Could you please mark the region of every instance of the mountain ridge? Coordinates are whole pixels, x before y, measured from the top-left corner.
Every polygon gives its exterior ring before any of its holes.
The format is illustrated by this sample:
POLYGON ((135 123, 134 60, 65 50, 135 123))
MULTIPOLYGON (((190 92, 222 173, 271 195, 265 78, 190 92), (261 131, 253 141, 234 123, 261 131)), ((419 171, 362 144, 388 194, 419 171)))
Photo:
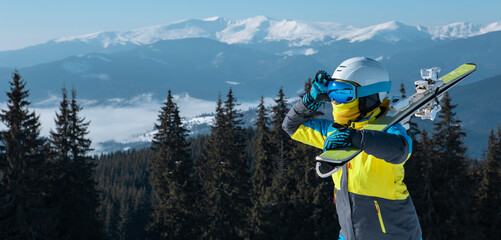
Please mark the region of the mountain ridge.
POLYGON ((422 41, 448 41, 460 38, 466 38, 501 30, 501 22, 495 22, 488 24, 475 24, 459 22, 441 26, 431 26, 409 25, 396 21, 391 21, 366 27, 356 27, 352 25, 333 22, 324 22, 289 20, 277 20, 263 15, 249 18, 234 20, 221 17, 215 17, 203 19, 188 19, 166 24, 155 25, 128 31, 104 31, 74 36, 63 37, 47 41, 46 43, 29 46, 21 49, 4 51, 0 51, 0 67, 25 67, 62 59, 70 56, 94 53, 112 53, 150 44, 164 40, 172 40, 192 38, 205 38, 229 44, 234 44, 264 49, 274 54, 302 55, 315 53, 318 46, 337 44, 346 41, 350 43, 358 43, 368 41, 375 41, 388 44, 407 43, 420 45, 422 41), (272 44, 276 48, 264 48, 260 46, 272 44))
MULTIPOLYGON (((56 39, 55 42, 73 41, 79 39, 83 41, 94 38, 103 33, 104 47, 116 43, 123 44, 127 42, 138 44, 150 44, 158 40, 169 40, 186 38, 201 37, 209 38, 230 44, 248 44, 259 34, 258 41, 282 41, 282 40, 299 42, 305 45, 310 45, 314 41, 319 41, 328 37, 335 40, 342 40, 347 39, 353 42, 371 39, 376 33, 401 30, 409 37, 409 33, 428 37, 432 39, 449 39, 464 38, 501 30, 501 22, 495 22, 487 24, 475 24, 463 22, 458 22, 440 26, 434 26, 408 25, 398 21, 391 21, 361 28, 346 24, 334 22, 321 22, 286 20, 278 20, 264 16, 258 16, 250 18, 234 20, 220 17, 201 19, 190 19, 179 21, 169 24, 165 24, 141 28, 135 30, 120 32, 110 31, 56 39), (114 41, 110 43, 110 35, 116 35, 114 41)), ((392 38, 384 40, 391 42, 403 40, 392 38)))
MULTIPOLYGON (((306 81, 313 73, 321 69, 332 72, 334 67, 344 60, 354 56, 367 56, 381 61, 394 81, 413 81, 419 78, 419 69, 437 66, 447 72, 466 62, 475 62, 479 67, 479 71, 467 81, 475 81, 501 73, 498 63, 501 61, 501 30, 473 37, 442 42, 435 44, 430 40, 416 44, 399 44, 383 43, 372 40, 352 43, 346 40, 329 45, 302 49, 312 54, 274 54, 265 49, 258 49, 244 45, 229 44, 205 38, 195 38, 159 41, 149 45, 139 46, 116 52, 75 55, 59 60, 18 69, 29 82, 33 97, 39 101, 58 94, 63 85, 76 87, 83 98, 101 101, 113 98, 122 98, 127 99, 147 93, 153 93, 155 97, 162 96, 168 88, 175 93, 186 92, 196 98, 211 100, 217 98, 217 93, 231 87, 245 100, 256 100, 260 95, 270 96, 283 85, 285 92, 294 93, 302 88, 302 82, 306 81)), ((9 68, 0 68, 0 79, 6 81, 10 77, 9 68)), ((261 47, 276 49, 276 44, 261 47)), ((392 91, 398 91, 398 86, 394 86, 392 91)), ((0 86, 0 90, 4 89, 8 86, 0 86)))

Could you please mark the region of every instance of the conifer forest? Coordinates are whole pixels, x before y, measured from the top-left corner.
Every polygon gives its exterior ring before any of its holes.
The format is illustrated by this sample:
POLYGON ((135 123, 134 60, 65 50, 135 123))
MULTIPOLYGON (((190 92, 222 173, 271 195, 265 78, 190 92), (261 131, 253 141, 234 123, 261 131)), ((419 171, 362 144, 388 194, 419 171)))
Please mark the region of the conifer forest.
MULTIPOLYGON (((55 127, 47 137, 40 134, 41 123, 37 114, 31 109, 27 81, 17 71, 12 74, 5 109, 1 109, 0 119, 5 126, 0 132, 0 239, 242 239, 339 239, 339 226, 333 201, 333 179, 317 177, 314 158, 323 150, 295 142, 281 129, 282 122, 290 107, 282 89, 278 89, 272 107, 266 107, 262 98, 256 109, 258 118, 253 126, 243 127, 238 101, 231 89, 218 99, 214 121, 209 135, 190 136, 183 124, 179 109, 170 91, 159 112, 155 127, 157 131, 149 148, 115 152, 93 156, 88 128, 90 123, 81 112, 82 107, 77 98, 77 89, 61 91, 62 98, 55 119, 55 127)), ((478 160, 466 156, 465 134, 450 98, 447 94, 443 100, 442 109, 430 130, 421 129, 411 121, 409 133, 413 140, 413 154, 406 164, 405 181, 419 216, 424 239, 501 239, 501 128, 492 129, 484 156, 478 160)), ((310 87, 310 81, 305 81, 305 91, 310 87)))

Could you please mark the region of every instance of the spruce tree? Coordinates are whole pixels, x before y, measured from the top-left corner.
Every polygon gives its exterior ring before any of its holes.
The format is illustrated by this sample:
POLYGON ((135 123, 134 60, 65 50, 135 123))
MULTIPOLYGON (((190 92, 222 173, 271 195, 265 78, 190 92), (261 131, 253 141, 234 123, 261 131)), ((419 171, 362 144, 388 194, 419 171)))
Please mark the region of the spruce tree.
POLYGON ((152 144, 152 149, 154 153, 150 160, 151 166, 148 170, 150 174, 150 182, 153 188, 156 198, 152 219, 149 224, 148 229, 153 235, 163 239, 191 239, 196 238, 197 234, 195 230, 197 209, 195 209, 194 202, 198 189, 193 169, 193 163, 190 157, 191 152, 189 144, 186 139, 188 132, 184 127, 179 114, 179 110, 169 89, 167 99, 158 117, 158 122, 155 126, 156 130, 152 144))
POLYGON ((72 88, 72 95, 71 99, 67 99, 66 89, 63 89, 63 99, 60 104, 60 113, 56 114, 56 127, 55 131, 51 131, 51 142, 55 151, 54 155, 59 167, 60 178, 58 183, 61 197, 61 215, 62 219, 59 228, 65 239, 104 239, 104 231, 102 223, 99 219, 97 211, 101 204, 99 195, 100 193, 97 189, 97 183, 94 179, 94 173, 96 165, 95 160, 90 154, 91 150, 91 140, 86 136, 89 134, 88 127, 90 123, 80 116, 82 108, 78 103, 76 97, 76 90, 72 88))
POLYGON ((49 238, 58 236, 53 223, 57 222, 56 210, 49 201, 47 195, 51 193, 52 188, 48 179, 48 172, 45 166, 48 161, 48 141, 40 136, 40 123, 37 115, 29 110, 30 103, 27 99, 29 95, 26 84, 16 70, 10 82, 10 90, 7 94, 8 100, 7 109, 2 111, 0 118, 5 125, 7 129, 0 131, 0 135, 2 143, 0 147, 1 184, 0 207, 0 239, 38 239, 49 238))
POLYGON ((293 147, 293 141, 290 137, 282 128, 282 124, 289 109, 287 105, 287 100, 283 91, 283 87, 279 89, 278 96, 275 100, 275 104, 272 108, 271 134, 271 139, 277 150, 273 155, 275 160, 278 173, 276 173, 280 175, 285 173, 285 166, 288 162, 288 157, 293 147))
POLYGON ((281 87, 275 100, 275 104, 272 108, 272 116, 270 134, 271 145, 275 151, 271 153, 274 169, 273 180, 271 185, 265 193, 261 202, 265 203, 264 209, 268 217, 266 221, 261 224, 262 229, 267 233, 266 239, 278 239, 285 238, 292 227, 287 224, 297 221, 294 217, 294 213, 290 210, 294 207, 290 201, 289 194, 294 190, 294 182, 288 178, 287 173, 290 162, 290 156, 293 145, 292 139, 282 128, 282 123, 288 111, 285 95, 281 87))
POLYGON ((77 231, 78 223, 72 214, 75 194, 74 171, 70 154, 71 150, 69 137, 71 129, 70 122, 70 111, 69 101, 67 97, 67 92, 64 87, 62 90, 62 100, 59 107, 59 113, 56 111, 55 130, 51 130, 49 140, 50 141, 52 150, 51 179, 54 186, 53 194, 51 194, 52 200, 57 207, 58 213, 61 217, 60 221, 58 223, 58 232, 62 238, 69 238, 77 231))
MULTIPOLYGON (((55 130, 50 130, 50 141, 54 149, 55 155, 54 157, 60 166, 61 167, 60 171, 68 171, 71 160, 70 157, 70 151, 71 151, 69 138, 70 132, 70 106, 67 94, 66 88, 62 88, 62 100, 59 107, 59 112, 56 112, 55 126, 55 130)), ((65 172, 61 172, 61 176, 67 173, 65 172)))
POLYGON ((501 138, 500 140, 501 131, 499 127, 498 130, 497 137, 492 130, 488 140, 488 147, 486 151, 486 157, 482 164, 482 177, 479 188, 476 193, 474 204, 474 222, 477 229, 476 237, 480 239, 501 239, 501 231, 499 227, 501 223, 501 138))
POLYGON ((466 149, 464 145, 463 140, 466 134, 461 130, 461 121, 456 119, 454 110, 455 106, 451 104, 451 99, 446 92, 442 102, 442 110, 438 115, 439 122, 434 123, 435 127, 435 132, 432 138, 434 156, 431 176, 431 180, 433 199, 433 207, 435 211, 433 224, 435 228, 433 232, 435 239, 441 239, 460 238, 466 230, 462 227, 468 223, 464 222, 469 219, 466 215, 469 209, 466 205, 469 201, 470 197, 468 193, 471 191, 468 178, 468 162, 466 156, 466 149))
POLYGON ((223 166, 223 176, 227 177, 227 179, 223 179, 224 182, 230 183, 231 188, 232 208, 233 213, 232 218, 236 226, 234 227, 237 234, 242 237, 246 237, 249 231, 247 222, 250 211, 250 203, 249 199, 250 195, 250 173, 245 152, 246 146, 246 139, 245 141, 246 132, 242 127, 243 122, 242 118, 243 116, 237 108, 238 105, 237 100, 233 95, 231 88, 227 95, 227 99, 224 104, 226 121, 228 125, 226 132, 226 136, 231 139, 227 145, 226 151, 228 155, 228 159, 223 166))
POLYGON ((267 238, 272 231, 269 227, 268 219, 270 218, 268 210, 270 206, 270 201, 266 197, 266 193, 271 186, 274 174, 274 162, 271 154, 275 151, 271 142, 270 138, 269 119, 267 110, 264 104, 264 99, 262 96, 257 111, 258 114, 256 124, 257 138, 255 141, 255 150, 253 153, 253 157, 255 164, 255 169, 251 179, 253 188, 251 198, 253 205, 251 216, 252 231, 254 235, 252 238, 261 239, 267 238))
POLYGON ((273 147, 271 143, 270 138, 269 120, 267 111, 264 105, 264 100, 261 96, 261 101, 258 107, 257 113, 258 113, 256 124, 257 137, 255 150, 253 154, 255 162, 255 169, 254 173, 252 177, 253 191, 253 202, 255 202, 264 194, 266 190, 271 184, 274 171, 273 160, 271 155, 274 151, 273 147))
POLYGON ((432 139, 429 138, 427 131, 423 129, 419 139, 413 140, 413 152, 411 156, 407 161, 405 165, 405 182, 408 188, 418 215, 422 230, 423 235, 423 239, 433 239, 435 227, 434 216, 435 209, 433 204, 435 195, 433 193, 434 189, 431 181, 433 164, 436 158, 434 155, 432 139))
POLYGON ((217 102, 216 113, 213 123, 211 127, 211 133, 206 140, 204 151, 201 156, 200 164, 197 168, 197 172, 203 186, 203 190, 202 194, 206 196, 200 200, 199 207, 202 214, 201 219, 203 228, 202 231, 202 238, 207 238, 217 239, 227 235, 217 231, 217 227, 224 226, 224 221, 227 216, 221 214, 228 214, 225 212, 221 212, 220 209, 223 209, 225 203, 229 202, 227 196, 223 197, 222 186, 222 181, 221 176, 222 170, 222 166, 224 159, 224 150, 223 143, 225 127, 226 126, 223 104, 220 95, 217 102))
POLYGON ((230 89, 223 107, 221 98, 218 99, 214 124, 211 128, 211 134, 208 138, 198 171, 199 175, 203 182, 204 197, 201 202, 204 215, 203 220, 204 232, 201 238, 208 239, 228 239, 243 238, 248 236, 248 228, 247 221, 250 208, 249 193, 250 189, 249 182, 250 177, 245 152, 245 132, 242 128, 241 114, 237 108, 236 99, 230 89))

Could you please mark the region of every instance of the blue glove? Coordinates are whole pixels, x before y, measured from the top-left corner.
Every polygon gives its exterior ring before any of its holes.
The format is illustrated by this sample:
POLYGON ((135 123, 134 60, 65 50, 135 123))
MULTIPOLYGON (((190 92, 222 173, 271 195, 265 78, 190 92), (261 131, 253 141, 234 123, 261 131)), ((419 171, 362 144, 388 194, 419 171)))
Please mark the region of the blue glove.
POLYGON ((315 101, 315 99, 308 93, 306 93, 303 97, 303 103, 306 107, 307 108, 314 111, 318 111, 318 110, 323 103, 324 102, 319 102, 315 101))
POLYGON ((324 142, 324 151, 336 149, 345 147, 349 147, 352 146, 352 140, 353 136, 357 130, 354 129, 350 127, 349 128, 343 129, 338 130, 329 135, 324 142))
POLYGON ((327 99, 328 85, 328 83, 331 79, 329 74, 322 70, 321 70, 316 73, 314 81, 313 81, 310 93, 306 93, 303 97, 303 102, 306 107, 311 110, 317 111, 319 108, 324 102, 318 97, 324 93, 327 99))
POLYGON ((312 87, 310 91, 310 94, 312 98, 318 101, 317 97, 322 94, 327 94, 328 92, 328 83, 331 79, 330 75, 324 71, 322 70, 321 70, 316 73, 315 78, 312 84, 312 87))

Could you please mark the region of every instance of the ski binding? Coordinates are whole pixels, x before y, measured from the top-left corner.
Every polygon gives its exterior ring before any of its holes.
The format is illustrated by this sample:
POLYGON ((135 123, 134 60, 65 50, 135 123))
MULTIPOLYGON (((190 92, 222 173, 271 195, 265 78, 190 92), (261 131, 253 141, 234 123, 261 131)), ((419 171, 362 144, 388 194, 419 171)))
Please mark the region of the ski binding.
MULTIPOLYGON (((438 79, 438 73, 442 70, 438 67, 434 67, 429 69, 421 69, 421 76, 423 80, 415 81, 416 93, 425 93, 437 90, 439 86, 443 86, 443 81, 438 79)), ((431 102, 422 108, 417 111, 414 115, 424 120, 429 119, 433 122, 438 112, 441 111, 440 101, 443 97, 443 94, 435 97, 434 101, 431 102)))
MULTIPOLYGON (((438 67, 434 67, 429 69, 421 69, 420 71, 422 80, 415 81, 415 88, 416 92, 408 98, 402 98, 395 96, 391 98, 390 102, 389 109, 386 115, 392 117, 396 115, 403 110, 408 108, 412 104, 423 98, 427 93, 434 91, 440 86, 443 85, 443 81, 438 78, 438 73, 442 70, 438 67)), ((419 115, 422 119, 434 119, 437 112, 441 110, 440 106, 436 107, 436 105, 430 105, 418 111, 419 115)))

